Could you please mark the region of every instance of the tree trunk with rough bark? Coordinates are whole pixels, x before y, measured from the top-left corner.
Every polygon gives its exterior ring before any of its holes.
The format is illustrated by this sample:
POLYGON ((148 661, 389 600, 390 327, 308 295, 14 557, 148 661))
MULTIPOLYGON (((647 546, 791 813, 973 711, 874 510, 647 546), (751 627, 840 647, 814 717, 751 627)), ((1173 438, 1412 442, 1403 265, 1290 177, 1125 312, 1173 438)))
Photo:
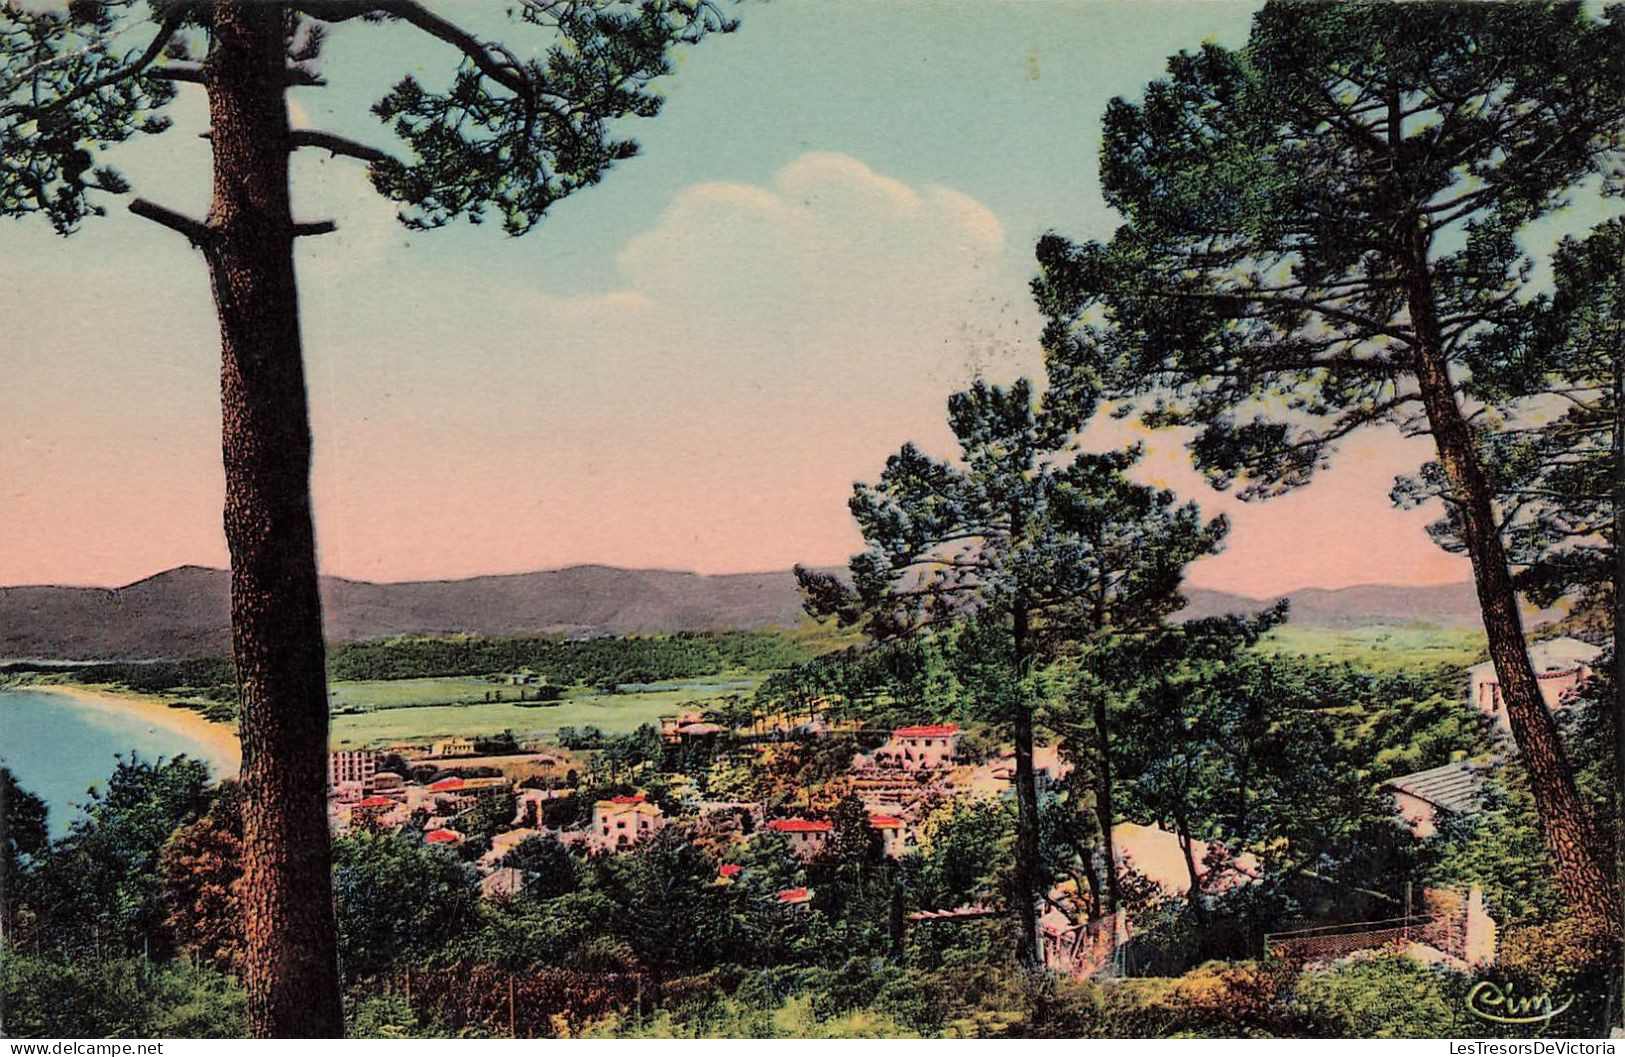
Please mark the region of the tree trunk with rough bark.
POLYGON ((1110 746, 1108 701, 1103 693, 1097 693, 1093 704, 1097 762, 1096 785, 1096 811, 1104 852, 1104 887, 1107 901, 1104 916, 1115 915, 1121 903, 1121 887, 1113 829, 1115 819, 1114 782, 1110 746))
POLYGON ((1033 765, 1033 716, 1029 709, 1020 707, 1014 725, 1015 789, 1018 816, 1015 855, 1015 898, 1018 933, 1018 961, 1030 967, 1038 967, 1042 961, 1037 928, 1037 907, 1040 869, 1039 858, 1036 784, 1033 765))
POLYGON ((1461 521, 1490 650, 1512 733, 1526 770, 1560 886, 1573 912, 1619 925, 1621 899, 1605 861, 1604 846, 1580 797, 1554 720, 1541 695, 1528 652, 1516 596, 1492 501, 1492 490, 1480 462, 1443 353, 1435 311, 1425 231, 1415 223, 1403 255, 1407 300, 1415 333, 1414 370, 1432 436, 1461 521))
MULTIPOLYGON (((1026 701, 1020 700, 1013 718, 1014 788, 1017 805, 1017 828, 1014 859, 1014 904, 1018 931, 1017 958, 1022 965, 1035 968, 1043 963, 1037 928, 1040 866, 1038 824, 1038 804, 1033 763, 1034 716, 1026 701)), ((1015 674, 1019 681, 1027 676, 1029 620, 1025 607, 1018 605, 1014 613, 1015 674)))
MULTIPOLYGON (((1613 797, 1615 833, 1615 870, 1618 898, 1625 907, 1625 651, 1620 648, 1620 628, 1625 625, 1625 348, 1616 343, 1613 353, 1613 405, 1614 419, 1611 442, 1612 467, 1611 511, 1613 523, 1614 568, 1611 619, 1611 635, 1614 647, 1614 695, 1613 708, 1616 770, 1613 797)), ((1621 959, 1615 983, 1619 998, 1614 1024, 1625 1029, 1625 959, 1621 959)), ((1615 324, 1615 337, 1625 337, 1625 324, 1615 324)))
POLYGON ((1201 873, 1193 853, 1193 839, 1187 818, 1182 813, 1175 816, 1176 835, 1186 867, 1189 884, 1187 899, 1199 930, 1199 941, 1205 940, 1205 933, 1208 923, 1208 917, 1202 885, 1201 873))
POLYGON ((230 555, 233 646, 239 692, 244 814, 243 901, 249 1031, 259 1037, 337 1037, 343 1033, 326 806, 328 720, 324 654, 309 492, 311 443, 299 326, 289 197, 284 14, 279 5, 221 2, 213 8, 212 46, 203 71, 210 109, 214 180, 206 249, 222 336, 221 390, 226 491, 224 525, 230 555))

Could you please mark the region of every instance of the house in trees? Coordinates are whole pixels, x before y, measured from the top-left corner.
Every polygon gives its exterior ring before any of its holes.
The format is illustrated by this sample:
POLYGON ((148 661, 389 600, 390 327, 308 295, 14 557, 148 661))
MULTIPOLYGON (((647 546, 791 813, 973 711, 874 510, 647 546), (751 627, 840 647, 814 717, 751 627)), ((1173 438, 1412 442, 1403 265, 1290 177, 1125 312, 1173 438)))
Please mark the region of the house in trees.
POLYGON ((1418 838, 1425 838, 1436 834, 1440 817, 1471 814, 1477 810, 1484 791, 1483 774, 1486 767, 1467 761, 1460 761, 1391 779, 1384 783, 1400 816, 1418 838))
MULTIPOLYGON (((1556 709, 1566 704, 1593 674, 1592 666, 1601 652, 1601 648, 1571 637, 1563 637, 1532 644, 1528 650, 1542 696, 1548 708, 1556 709)), ((1510 735, 1510 723, 1493 663, 1487 661, 1469 668, 1469 702, 1483 714, 1492 718, 1501 732, 1510 735)))
POLYGON ((784 890, 778 893, 776 897, 777 902, 782 905, 795 906, 807 905, 811 902, 813 894, 812 890, 804 887, 784 890))
POLYGON ((478 861, 478 866, 484 870, 495 870, 511 852, 526 841, 539 835, 539 831, 532 828, 519 828, 495 834, 491 837, 489 850, 478 861))
POLYGON ((883 853, 893 859, 901 858, 913 844, 912 836, 904 820, 898 816, 882 814, 870 814, 868 820, 870 827, 880 835, 883 853))
POLYGON ((706 721, 699 710, 686 710, 675 716, 661 717, 661 732, 663 740, 669 744, 677 744, 695 741, 707 741, 727 732, 728 728, 720 724, 706 721))
POLYGON ((703 711, 690 707, 672 715, 660 717, 662 738, 669 744, 677 744, 681 739, 680 731, 685 727, 702 723, 704 719, 703 711))
POLYGON ((629 848, 654 835, 665 825, 665 817, 659 806, 648 802, 644 794, 634 794, 595 802, 586 844, 594 851, 616 852, 629 848))
POLYGON ((901 727, 894 729, 888 742, 880 747, 872 756, 876 767, 910 771, 941 770, 954 765, 962 732, 954 724, 930 724, 901 727))
POLYGON ((526 886, 526 878, 522 871, 512 867, 498 869, 483 877, 480 882, 480 890, 482 898, 493 899, 510 898, 521 894, 526 886))
POLYGON ((521 789, 516 796, 516 812, 511 824, 515 826, 532 827, 540 827, 543 817, 544 809, 543 805, 549 801, 563 799, 573 795, 573 789, 521 789))
POLYGON ((833 830, 833 823, 826 821, 817 821, 798 818, 773 819, 767 823, 767 830, 785 835, 791 854, 802 860, 811 859, 824 849, 833 830))

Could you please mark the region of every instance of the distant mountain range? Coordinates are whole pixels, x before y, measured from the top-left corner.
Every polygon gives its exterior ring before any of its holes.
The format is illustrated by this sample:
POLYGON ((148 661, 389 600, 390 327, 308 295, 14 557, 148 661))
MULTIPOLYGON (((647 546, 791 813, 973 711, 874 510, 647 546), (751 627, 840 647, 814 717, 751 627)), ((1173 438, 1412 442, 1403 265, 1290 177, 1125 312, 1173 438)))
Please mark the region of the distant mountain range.
MULTIPOLYGON (((328 640, 351 641, 401 634, 473 633, 497 636, 537 633, 597 635, 796 625, 803 615, 791 571, 717 575, 585 565, 549 571, 442 581, 375 583, 323 576, 321 583, 328 640)), ((229 653, 229 573, 218 569, 184 565, 116 589, 30 585, 0 588, 0 659, 166 659, 229 653)), ((1479 618, 1471 583, 1426 587, 1364 585, 1332 590, 1310 588, 1288 594, 1295 624, 1337 628, 1423 622, 1444 626, 1475 626, 1479 618)), ((1186 617, 1258 610, 1273 600, 1192 588, 1186 617)))

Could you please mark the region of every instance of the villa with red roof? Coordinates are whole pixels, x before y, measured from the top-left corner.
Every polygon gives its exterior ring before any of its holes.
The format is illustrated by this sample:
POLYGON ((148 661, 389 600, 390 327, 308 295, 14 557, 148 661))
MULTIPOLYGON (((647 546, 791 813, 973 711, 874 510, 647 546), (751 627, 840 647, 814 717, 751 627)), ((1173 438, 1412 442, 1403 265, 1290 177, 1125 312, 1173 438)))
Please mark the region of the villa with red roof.
POLYGON ((628 796, 619 796, 595 802, 587 840, 588 846, 594 850, 615 852, 629 848, 654 835, 664 826, 665 818, 659 806, 648 802, 642 793, 628 796))
POLYGON ((812 858, 824 849, 834 825, 826 821, 816 821, 798 818, 770 820, 767 824, 767 829, 772 832, 781 833, 786 837, 791 853, 803 860, 812 858))
POLYGON ((954 766, 962 732, 955 724, 929 724, 899 727, 893 730, 889 741, 875 752, 873 759, 877 767, 910 771, 937 770, 954 766))
POLYGON ((908 829, 903 819, 897 816, 882 814, 871 814, 868 820, 870 827, 881 835, 883 854, 894 859, 900 858, 906 852, 908 845, 908 829))
POLYGON ((461 844, 464 839, 463 834, 448 828, 439 828, 431 831, 426 834, 424 839, 427 844, 453 846, 461 844))

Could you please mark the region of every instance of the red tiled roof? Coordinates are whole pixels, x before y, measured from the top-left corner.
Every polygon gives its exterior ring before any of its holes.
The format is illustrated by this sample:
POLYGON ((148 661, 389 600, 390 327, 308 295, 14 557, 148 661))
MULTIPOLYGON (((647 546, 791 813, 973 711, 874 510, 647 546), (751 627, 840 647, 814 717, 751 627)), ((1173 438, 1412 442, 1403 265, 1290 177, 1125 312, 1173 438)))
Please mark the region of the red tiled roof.
POLYGON ((390 807, 394 806, 396 802, 388 797, 378 796, 370 796, 359 801, 356 806, 368 808, 381 807, 390 807))
POLYGON ((425 836, 426 843, 433 844, 460 843, 463 839, 462 835, 454 830, 446 829, 436 829, 425 836))
POLYGON ((647 797, 642 793, 637 794, 612 797, 609 802, 616 804, 634 804, 643 803, 647 797))
POLYGON ((737 876, 742 870, 742 866, 738 864, 725 864, 720 867, 719 873, 722 877, 729 878, 737 876))
POLYGON ((815 821, 803 819, 777 819, 768 822, 768 829, 780 832, 826 832, 832 830, 832 823, 824 821, 815 821))
POLYGON ((893 737, 932 737, 947 736, 959 733, 961 729, 955 724, 941 724, 939 725, 917 725, 898 728, 893 731, 893 737))
POLYGON ((781 903, 803 903, 809 901, 813 895, 809 888, 795 888, 782 891, 777 894, 777 900, 781 903))
POLYGON ((871 827, 884 829, 889 828, 901 828, 904 822, 898 817, 886 815, 870 815, 868 820, 871 827))
POLYGON ((428 790, 432 792, 441 792, 458 790, 464 787, 464 780, 459 777, 450 777, 434 782, 428 786, 428 790))

